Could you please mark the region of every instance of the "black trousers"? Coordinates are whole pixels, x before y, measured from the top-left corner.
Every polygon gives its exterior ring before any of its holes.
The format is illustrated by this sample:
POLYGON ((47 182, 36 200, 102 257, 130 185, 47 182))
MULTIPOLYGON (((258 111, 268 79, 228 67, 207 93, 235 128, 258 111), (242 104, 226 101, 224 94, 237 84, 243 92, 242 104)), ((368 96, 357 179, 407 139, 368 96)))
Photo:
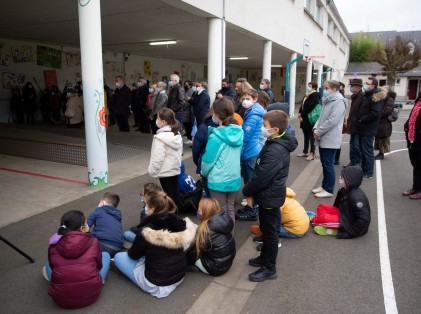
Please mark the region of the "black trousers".
POLYGON ((159 178, 160 183, 163 190, 176 204, 178 209, 179 209, 178 194, 177 183, 178 175, 175 176, 159 178))
POLYGON ((421 191, 421 151, 412 149, 408 149, 408 150, 410 161, 413 167, 413 189, 418 192, 421 191))
POLYGON ((263 235, 263 244, 260 256, 263 262, 263 266, 270 270, 276 270, 276 262, 278 251, 278 231, 277 229, 279 208, 263 208, 259 207, 259 216, 260 228, 263 235))
POLYGON ((119 131, 126 132, 130 132, 130 128, 128 120, 128 115, 124 114, 117 114, 115 115, 117 123, 117 124, 119 128, 119 131))
POLYGON ((311 129, 309 130, 303 129, 304 140, 304 144, 303 153, 307 154, 309 151, 309 145, 310 147, 310 152, 314 154, 315 152, 315 142, 312 130, 311 129))

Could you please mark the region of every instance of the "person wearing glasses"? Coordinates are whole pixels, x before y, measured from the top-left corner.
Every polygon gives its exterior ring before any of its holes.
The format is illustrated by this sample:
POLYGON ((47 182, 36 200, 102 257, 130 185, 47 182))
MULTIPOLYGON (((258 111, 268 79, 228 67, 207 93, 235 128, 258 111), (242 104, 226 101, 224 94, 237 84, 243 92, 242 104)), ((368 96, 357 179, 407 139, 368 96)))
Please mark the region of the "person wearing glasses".
POLYGON ((370 76, 363 85, 364 94, 364 98, 359 111, 357 126, 357 133, 360 139, 360 148, 362 160, 361 161, 364 179, 369 179, 373 177, 374 173, 374 141, 379 125, 383 103, 388 92, 384 89, 378 89, 378 80, 370 76))

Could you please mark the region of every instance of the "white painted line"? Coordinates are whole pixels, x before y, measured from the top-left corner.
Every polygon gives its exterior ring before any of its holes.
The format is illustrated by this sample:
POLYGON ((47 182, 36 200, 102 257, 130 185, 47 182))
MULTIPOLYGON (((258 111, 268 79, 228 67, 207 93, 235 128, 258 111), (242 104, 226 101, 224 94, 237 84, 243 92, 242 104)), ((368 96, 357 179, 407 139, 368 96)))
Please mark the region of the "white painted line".
POLYGON ((382 284, 384 301, 385 309, 386 314, 393 314, 398 313, 395 296, 389 255, 387 233, 385 214, 384 201, 382 178, 381 168, 381 164, 380 160, 376 160, 376 167, 377 200, 378 212, 378 221, 379 243, 379 251, 381 271, 382 284))

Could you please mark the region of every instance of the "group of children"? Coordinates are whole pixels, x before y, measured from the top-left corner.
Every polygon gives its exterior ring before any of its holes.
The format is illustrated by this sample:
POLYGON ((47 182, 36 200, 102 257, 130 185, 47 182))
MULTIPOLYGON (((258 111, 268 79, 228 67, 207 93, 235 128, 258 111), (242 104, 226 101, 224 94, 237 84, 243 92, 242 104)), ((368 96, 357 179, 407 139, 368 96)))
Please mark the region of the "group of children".
MULTIPOLYGON (((44 269, 51 283, 49 293, 60 306, 71 308, 83 307, 94 302, 98 297, 112 257, 117 268, 142 290, 158 298, 166 297, 183 281, 187 268, 215 276, 224 274, 231 268, 236 252, 235 243, 232 233, 234 226, 234 199, 241 186, 240 168, 248 173, 242 192, 247 201, 247 210, 256 210, 260 225, 254 228, 261 238, 260 255, 249 260, 249 264, 259 269, 248 276, 251 281, 260 281, 277 278, 276 265, 279 237, 300 238, 307 232, 309 221, 304 209, 293 199, 294 193, 286 188, 291 153, 299 145, 294 135, 287 131, 289 124, 288 114, 281 110, 261 111, 260 108, 251 109, 256 103, 257 97, 250 91, 250 99, 242 105, 246 110, 243 128, 233 118, 233 102, 224 96, 214 102, 211 112, 214 125, 207 128, 207 140, 199 158, 201 176, 212 198, 205 198, 200 201, 197 212, 200 221, 198 227, 188 218, 183 219, 177 215, 177 198, 179 194, 175 187, 181 171, 175 169, 176 162, 180 168, 181 156, 179 146, 181 142, 178 123, 173 112, 165 107, 158 114, 157 125, 159 129, 152 145, 152 156, 149 171, 151 176, 159 178, 161 185, 146 184, 141 195, 145 204, 139 224, 123 234, 121 222, 121 212, 116 209, 120 198, 115 194, 106 192, 97 209, 85 220, 82 212, 69 212, 64 215, 58 233, 50 238, 49 261, 44 269), (259 124, 257 117, 252 124, 247 118, 248 110, 254 110, 261 120, 260 131, 253 135, 245 133, 259 124), (93 282, 88 298, 81 299, 82 287, 88 279, 93 282), (128 252, 121 252, 124 239, 134 242, 128 252), (75 269, 82 266, 77 260, 83 260, 84 271, 74 276, 75 269), (258 151, 259 137, 264 137, 263 146, 258 151), (93 227, 92 235, 86 233, 93 227), (249 137, 244 145, 243 139, 249 137)), ((363 235, 367 232, 370 221, 370 209, 367 198, 361 189, 362 171, 357 167, 348 167, 343 170, 340 180, 341 189, 333 206, 319 206, 311 221, 317 234, 337 234, 337 238, 351 238, 363 235)), ((183 181, 191 188, 191 178, 183 181)))

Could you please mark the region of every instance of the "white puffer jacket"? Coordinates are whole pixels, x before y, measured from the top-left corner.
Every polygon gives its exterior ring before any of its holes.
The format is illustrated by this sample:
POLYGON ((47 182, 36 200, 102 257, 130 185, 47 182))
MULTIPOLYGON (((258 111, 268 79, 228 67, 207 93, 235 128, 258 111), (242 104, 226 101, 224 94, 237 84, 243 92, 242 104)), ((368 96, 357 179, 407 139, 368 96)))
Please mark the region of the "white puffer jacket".
POLYGON ((150 163, 148 169, 150 176, 159 178, 162 177, 168 177, 180 174, 180 168, 182 156, 183 144, 181 134, 174 135, 169 126, 166 127, 162 128, 160 132, 154 136, 152 144, 150 163))

